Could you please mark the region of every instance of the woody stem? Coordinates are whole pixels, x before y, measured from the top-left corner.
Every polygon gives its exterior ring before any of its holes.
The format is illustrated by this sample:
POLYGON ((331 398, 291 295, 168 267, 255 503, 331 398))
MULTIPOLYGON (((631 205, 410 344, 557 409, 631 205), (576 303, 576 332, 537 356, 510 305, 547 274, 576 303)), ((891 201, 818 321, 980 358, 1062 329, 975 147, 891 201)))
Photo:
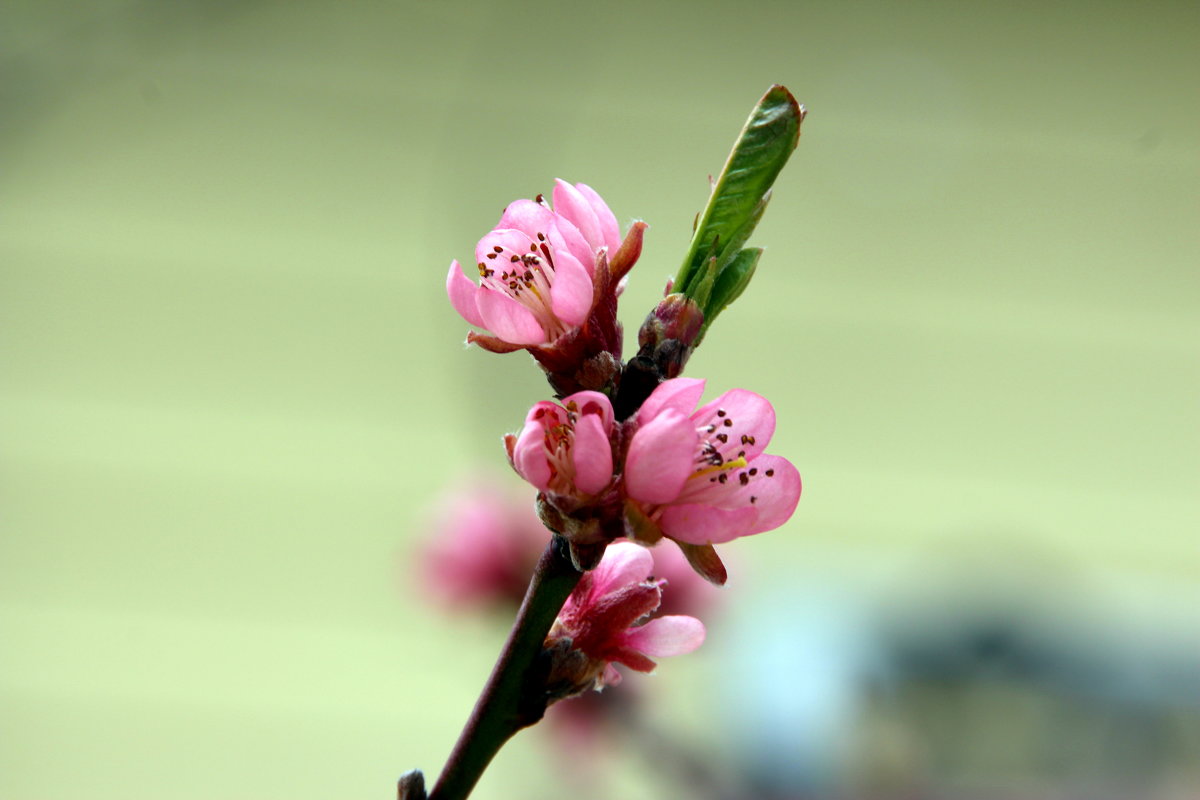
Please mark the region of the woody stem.
POLYGON ((556 534, 547 546, 538 563, 507 640, 477 702, 430 795, 428 800, 462 800, 468 796, 492 759, 507 740, 519 730, 540 721, 547 707, 544 686, 548 664, 541 657, 545 637, 566 600, 582 576, 572 565, 565 540, 556 534))

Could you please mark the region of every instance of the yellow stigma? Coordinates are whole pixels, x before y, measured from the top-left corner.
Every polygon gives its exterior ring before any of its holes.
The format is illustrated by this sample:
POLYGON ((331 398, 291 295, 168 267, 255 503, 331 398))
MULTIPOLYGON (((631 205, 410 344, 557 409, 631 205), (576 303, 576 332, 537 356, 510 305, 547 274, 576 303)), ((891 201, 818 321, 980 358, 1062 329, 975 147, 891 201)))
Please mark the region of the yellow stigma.
POLYGON ((719 465, 707 466, 696 471, 689 477, 694 478, 704 476, 716 472, 741 468, 747 466, 747 460, 743 457, 739 457, 733 460, 727 461, 719 465))

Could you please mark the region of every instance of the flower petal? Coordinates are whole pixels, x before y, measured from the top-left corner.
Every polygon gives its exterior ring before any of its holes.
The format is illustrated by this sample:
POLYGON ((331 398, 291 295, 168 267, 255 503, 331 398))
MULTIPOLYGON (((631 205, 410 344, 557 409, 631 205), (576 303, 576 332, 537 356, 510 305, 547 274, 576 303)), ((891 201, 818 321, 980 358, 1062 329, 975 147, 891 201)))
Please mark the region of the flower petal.
POLYGON ((592 578, 592 589, 589 596, 596 598, 616 591, 625 586, 642 582, 653 572, 653 558, 647 549, 631 542, 619 541, 608 546, 600 563, 590 574, 592 578))
POLYGON ((548 235, 554 215, 552 211, 544 205, 528 199, 520 199, 508 204, 495 228, 500 229, 513 229, 521 231, 535 239, 538 233, 548 235))
POLYGON ((573 186, 560 179, 556 179, 553 195, 554 211, 571 222, 579 231, 594 251, 606 245, 599 221, 594 210, 583 194, 573 186))
POLYGON ((750 467, 758 470, 757 475, 741 490, 745 495, 757 497, 752 505, 757 513, 751 533, 759 533, 775 529, 786 522, 794 512, 802 493, 802 481, 799 472, 791 462, 780 456, 763 454, 751 462, 750 467), (773 473, 768 477, 767 472, 773 473))
POLYGON ((695 457, 699 442, 699 437, 691 420, 679 411, 667 408, 637 430, 631 441, 626 460, 624 475, 627 494, 634 499, 648 503, 667 503, 677 498, 695 467, 695 457))
POLYGON ((574 186, 588 202, 597 218, 602 236, 611 258, 612 254, 616 253, 621 244, 620 228, 615 216, 600 196, 590 187, 583 183, 579 183, 574 186))
POLYGON ((694 617, 679 615, 670 615, 656 618, 641 626, 629 630, 624 637, 626 645, 649 656, 656 657, 667 657, 689 653, 697 649, 705 640, 706 631, 702 622, 694 617))
POLYGON ((660 522, 664 535, 679 541, 698 545, 722 543, 755 532, 752 529, 757 516, 756 511, 748 505, 731 509, 724 509, 695 503, 669 506, 663 510, 660 522))
POLYGON ((503 292, 482 288, 476 298, 476 303, 485 327, 501 340, 518 345, 542 344, 548 341, 548 336, 531 311, 503 292))
POLYGON ((593 296, 593 284, 592 279, 582 265, 569 252, 558 252, 555 256, 555 273, 554 283, 551 289, 551 305, 553 313, 568 326, 581 326, 587 318, 592 306, 593 296))
POLYGON ((453 307, 468 323, 477 327, 485 327, 483 320, 478 311, 476 304, 476 296, 480 288, 466 276, 458 260, 453 260, 447 276, 446 287, 448 296, 453 307))
POLYGON ((562 406, 569 409, 572 405, 579 415, 596 414, 600 416, 603 428, 606 434, 611 431, 615 422, 615 416, 609 397, 601 392, 590 390, 584 390, 565 397, 562 401, 562 406))
POLYGON ((638 424, 645 424, 664 410, 669 408, 685 415, 690 415, 703 393, 705 386, 704 379, 686 378, 675 378, 660 383, 643 403, 637 414, 638 424))
POLYGON ((581 414, 575 425, 574 440, 572 455, 575 472, 574 484, 577 489, 587 494, 596 494, 611 481, 613 470, 612 448, 601 417, 595 414, 581 414))
POLYGON ((770 402, 760 395, 743 389, 734 389, 724 393, 692 414, 692 418, 698 428, 713 426, 716 432, 725 434, 724 445, 714 441, 725 460, 732 460, 740 456, 751 459, 764 452, 775 430, 776 424, 776 414, 770 402))
POLYGON ((753 528, 742 535, 769 530, 783 523, 793 512, 800 496, 801 484, 799 473, 788 460, 779 456, 764 454, 751 460, 746 466, 728 470, 726 482, 695 480, 690 481, 679 497, 682 504, 699 504, 727 510, 749 506, 756 510, 753 528))
POLYGON ((512 460, 514 468, 525 480, 543 492, 548 488, 552 470, 545 449, 545 428, 540 422, 528 421, 514 444, 512 452, 512 460))
POLYGON ((570 254, 583 266, 590 276, 595 273, 595 250, 591 247, 575 225, 561 216, 556 215, 553 221, 548 236, 555 260, 564 252, 570 254))
MULTIPOLYGON (((527 233, 521 230, 496 228, 483 236, 477 243, 475 253, 477 263, 482 263, 494 269, 498 275, 509 269, 515 263, 513 259, 531 252, 535 244, 534 239, 527 233)), ((519 269, 525 270, 522 264, 519 269)))
POLYGON ((604 668, 599 682, 600 687, 607 686, 614 686, 619 684, 622 680, 622 675, 611 663, 607 663, 604 668))

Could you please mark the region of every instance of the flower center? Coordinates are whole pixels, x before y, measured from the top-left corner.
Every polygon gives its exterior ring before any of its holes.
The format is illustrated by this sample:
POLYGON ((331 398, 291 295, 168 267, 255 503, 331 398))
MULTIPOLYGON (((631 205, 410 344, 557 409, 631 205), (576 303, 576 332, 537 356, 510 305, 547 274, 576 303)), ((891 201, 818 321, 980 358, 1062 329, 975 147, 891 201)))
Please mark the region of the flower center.
MULTIPOLYGON (((552 471, 548 486, 554 493, 569 494, 575 491, 574 482, 575 470, 572 452, 574 445, 575 424, 578 420, 579 408, 573 400, 565 405, 565 422, 560 413, 554 412, 559 424, 546 425, 543 443, 552 471)), ((539 417, 549 411, 539 411, 539 417)))
POLYGON ((494 245, 491 252, 486 254, 486 261, 477 263, 482 285, 494 290, 501 291, 519 302, 532 312, 551 340, 565 331, 565 327, 552 310, 551 288, 554 284, 555 277, 553 256, 545 233, 536 231, 535 238, 528 238, 528 245, 519 251, 507 245, 494 245))

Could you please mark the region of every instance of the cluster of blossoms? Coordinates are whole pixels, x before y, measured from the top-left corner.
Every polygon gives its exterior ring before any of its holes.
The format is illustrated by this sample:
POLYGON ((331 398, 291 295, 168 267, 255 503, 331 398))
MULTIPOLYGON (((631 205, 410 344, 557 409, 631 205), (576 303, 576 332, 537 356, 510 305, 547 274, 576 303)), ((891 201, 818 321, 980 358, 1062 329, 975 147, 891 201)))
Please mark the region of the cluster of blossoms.
POLYGON ((537 509, 544 524, 567 541, 573 563, 585 574, 559 614, 544 646, 554 654, 549 693, 557 697, 617 682, 613 662, 644 672, 655 666, 651 658, 691 651, 703 641, 704 627, 690 615, 650 618, 662 602, 664 581, 653 577, 653 559, 645 548, 665 538, 674 541, 696 572, 715 583, 724 583, 727 573, 713 545, 780 527, 793 513, 801 492, 800 474, 787 459, 765 452, 775 429, 775 410, 763 396, 735 388, 700 406, 706 381, 677 376, 702 330, 703 314, 687 296, 670 293, 641 326, 639 357, 623 365, 616 305, 623 281, 641 253, 645 223, 635 222, 623 238, 614 214, 591 187, 558 181, 548 204, 542 196, 509 204, 497 225, 475 248, 479 282, 469 279, 457 260, 451 263, 446 286, 452 306, 467 322, 484 332, 469 332, 467 340, 493 352, 527 351, 540 363, 560 400, 539 402, 530 409, 521 432, 504 437, 508 458, 515 471, 538 491, 537 509))
MULTIPOLYGON (((552 647, 577 651, 585 656, 563 660, 553 681, 559 694, 619 683, 620 675, 612 665, 617 662, 640 672, 653 667, 650 658, 689 652, 703 642, 704 628, 697 615, 710 613, 720 593, 695 573, 677 548, 656 548, 654 552, 630 543, 620 542, 608 547, 598 567, 585 575, 566 603, 546 641, 552 647)), ((528 579, 545 545, 546 529, 529 504, 520 502, 488 477, 474 476, 466 481, 471 491, 449 490, 433 503, 433 535, 419 561, 427 594, 449 609, 503 610, 511 612, 522 601, 528 579)), ((565 719, 582 732, 600 725, 607 705, 586 705, 581 712, 565 719)))

